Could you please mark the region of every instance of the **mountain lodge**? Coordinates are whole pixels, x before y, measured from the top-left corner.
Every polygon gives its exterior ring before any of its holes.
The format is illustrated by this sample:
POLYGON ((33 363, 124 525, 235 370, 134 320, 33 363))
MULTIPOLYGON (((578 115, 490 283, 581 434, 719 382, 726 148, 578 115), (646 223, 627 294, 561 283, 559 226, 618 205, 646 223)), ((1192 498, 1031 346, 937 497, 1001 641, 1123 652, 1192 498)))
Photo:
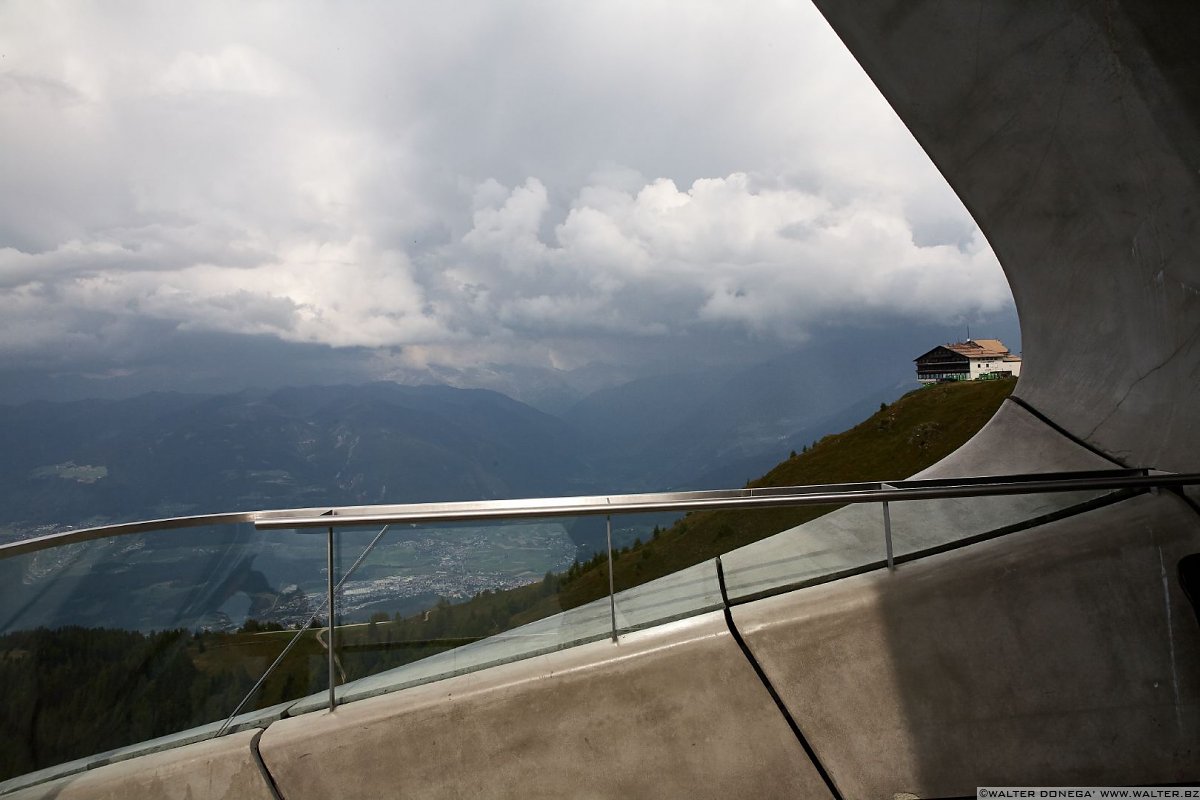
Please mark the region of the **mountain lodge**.
POLYGON ((965 342, 940 345, 915 359, 918 381, 925 383, 959 380, 976 380, 1020 376, 1022 357, 1011 353, 999 339, 969 339, 965 342))

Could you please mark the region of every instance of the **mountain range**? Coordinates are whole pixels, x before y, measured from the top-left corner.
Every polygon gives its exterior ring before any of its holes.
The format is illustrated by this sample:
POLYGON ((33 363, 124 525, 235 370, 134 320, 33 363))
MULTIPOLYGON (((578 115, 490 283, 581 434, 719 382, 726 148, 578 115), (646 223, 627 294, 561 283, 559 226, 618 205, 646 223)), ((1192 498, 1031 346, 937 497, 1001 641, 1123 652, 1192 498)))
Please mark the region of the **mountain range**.
POLYGON ((246 390, 229 394, 148 393, 121 399, 27 402, 0 408, 0 530, 25 535, 35 528, 261 508, 479 499, 738 486, 822 436, 844 428, 915 386, 910 358, 926 343, 920 334, 873 341, 868 333, 850 331, 823 339, 821 347, 804 347, 751 364, 663 373, 597 389, 550 414, 493 390, 384 382, 246 390))

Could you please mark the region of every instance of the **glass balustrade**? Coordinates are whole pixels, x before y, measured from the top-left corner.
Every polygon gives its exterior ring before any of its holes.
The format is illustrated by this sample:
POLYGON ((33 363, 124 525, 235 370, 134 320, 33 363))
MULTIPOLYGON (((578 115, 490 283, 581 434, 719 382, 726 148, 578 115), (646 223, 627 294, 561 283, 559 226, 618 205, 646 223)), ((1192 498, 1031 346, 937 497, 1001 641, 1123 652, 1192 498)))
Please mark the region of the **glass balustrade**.
MULTIPOLYGON (((249 522, 157 531, 73 543, 0 559, 0 685, 4 686, 4 703, 0 704, 0 780, 98 753, 111 760, 130 754, 122 748, 146 749, 211 736, 279 652, 291 629, 306 624, 318 599, 324 555, 320 536, 258 531, 249 522)), ((326 672, 312 643, 304 643, 244 705, 243 725, 278 716, 280 703, 308 694, 326 683, 326 672)))
MULTIPOLYGON (((388 527, 335 529, 335 575, 342 584, 336 593, 337 622, 334 657, 337 701, 352 700, 546 652, 608 636, 612 632, 607 610, 607 582, 597 581, 585 565, 603 563, 607 545, 594 517, 564 517, 504 522, 398 525, 388 527), (604 599, 604 614, 597 609, 596 598, 604 599)), ((315 693, 292 707, 292 714, 326 706, 328 695, 315 693)))
POLYGON ((875 568, 976 536, 1000 534, 1146 489, 1150 484, 1191 485, 1198 476, 1146 476, 1139 470, 1019 478, 1052 483, 1031 493, 996 494, 993 479, 897 482, 902 492, 881 503, 878 484, 470 504, 472 519, 461 519, 463 505, 242 513, 238 522, 168 521, 70 543, 41 543, 41 550, 19 553, 0 547, 0 721, 0 790, 235 730, 330 706, 330 675, 336 702, 346 702, 606 638, 722 608, 722 584, 732 603, 875 568), (404 521, 441 513, 457 513, 456 522, 404 521), (742 505, 736 508, 698 507, 697 502, 742 505), (842 496, 852 503, 829 516, 842 496))
MULTIPOLYGON (((745 601, 883 565, 889 557, 901 559, 975 537, 1027 527, 1100 500, 1118 489, 908 500, 884 503, 862 503, 843 508, 836 514, 826 514, 832 507, 809 506, 802 509, 781 509, 781 513, 810 518, 801 526, 789 526, 777 534, 732 550, 721 557, 730 602, 745 601)), ((1109 474, 1120 477, 1134 477, 1138 471, 1115 471, 1109 474)), ((910 482, 896 482, 901 486, 911 486, 910 482)))

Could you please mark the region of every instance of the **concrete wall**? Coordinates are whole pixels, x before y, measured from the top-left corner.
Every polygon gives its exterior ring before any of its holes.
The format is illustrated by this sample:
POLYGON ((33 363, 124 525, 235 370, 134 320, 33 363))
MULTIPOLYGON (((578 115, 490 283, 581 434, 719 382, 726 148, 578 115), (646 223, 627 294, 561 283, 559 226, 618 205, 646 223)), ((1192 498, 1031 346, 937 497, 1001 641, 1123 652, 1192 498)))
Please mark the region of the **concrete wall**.
POLYGON ((333 713, 316 713, 272 724, 262 738, 262 754, 286 800, 395 797, 454 798, 670 797, 674 798, 785 797, 819 798, 831 796, 728 629, 723 615, 717 612, 622 637, 620 643, 599 642, 343 706, 333 713))
POLYGON ((1200 625, 1173 575, 1180 556, 1200 550, 1200 518, 1177 497, 1146 497, 910 564, 736 607, 733 615, 748 645, 787 704, 844 797, 889 799, 905 791, 924 797, 973 796, 978 785, 1110 785, 1172 783, 1200 778, 1200 625))
POLYGON ((144 798, 158 800, 200 800, 204 798, 237 798, 241 800, 274 800, 275 796, 255 760, 251 748, 259 731, 247 731, 215 740, 202 742, 100 767, 4 795, 12 800, 127 800, 144 798))
POLYGON ((1133 0, 941 2, 815 0, 821 10, 968 207, 995 250, 1008 277, 1020 315, 1026 367, 1017 394, 1074 435, 1129 463, 1179 471, 1197 468, 1200 443, 1196 395, 1200 382, 1200 64, 1200 6, 1192 2, 1133 0))
POLYGON ((971 379, 978 379, 981 375, 1004 371, 1012 372, 1012 377, 1019 377, 1021 365, 1020 361, 1005 361, 1000 358, 991 358, 987 359, 970 359, 970 373, 971 379))

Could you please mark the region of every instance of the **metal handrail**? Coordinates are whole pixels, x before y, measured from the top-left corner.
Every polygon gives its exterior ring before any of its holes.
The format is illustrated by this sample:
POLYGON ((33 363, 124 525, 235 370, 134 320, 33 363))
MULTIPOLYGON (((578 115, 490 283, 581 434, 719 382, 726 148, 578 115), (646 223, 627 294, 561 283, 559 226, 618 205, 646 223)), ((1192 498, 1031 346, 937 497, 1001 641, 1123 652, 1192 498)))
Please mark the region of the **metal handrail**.
POLYGON ((931 486, 910 484, 906 481, 847 484, 824 487, 789 487, 764 493, 754 489, 625 495, 599 498, 540 498, 533 501, 486 501, 459 503, 385 505, 338 510, 321 516, 264 514, 254 521, 256 528, 266 530, 365 526, 388 523, 428 523, 543 518, 569 516, 601 516, 678 511, 745 509, 965 498, 1020 494, 1171 487, 1200 484, 1200 473, 1148 475, 1140 469, 1136 475, 1085 477, 1060 478, 995 476, 984 480, 973 479, 968 483, 931 486))
POLYGON ((506 500, 302 508, 234 512, 137 521, 59 532, 0 545, 0 559, 79 542, 149 532, 236 523, 253 523, 257 529, 320 529, 379 524, 524 519, 569 516, 601 516, 661 512, 867 503, 1075 491, 1101 491, 1134 488, 1166 488, 1200 484, 1200 473, 1164 473, 1152 475, 1145 469, 1020 474, 949 479, 928 479, 702 491, 531 498, 506 500))
POLYGON ((253 522, 261 512, 250 511, 208 514, 128 522, 64 531, 15 541, 0 545, 0 559, 25 554, 55 547, 106 538, 168 530, 173 530, 216 525, 253 522))
MULTIPOLYGON (((227 524, 253 523, 260 530, 322 529, 327 535, 327 598, 311 617, 328 608, 330 636, 328 645, 329 709, 335 708, 334 640, 336 593, 392 524, 531 519, 569 516, 606 516, 610 610, 613 640, 617 638, 612 559, 611 516, 626 514, 880 503, 883 509, 883 528, 887 568, 894 569, 890 503, 899 501, 953 499, 1056 492, 1167 488, 1200 485, 1200 473, 1150 475, 1151 469, 1110 470, 832 484, 701 491, 412 504, 335 507, 234 512, 122 523, 57 533, 0 545, 0 559, 90 540, 168 530, 227 524), (334 559, 335 535, 338 529, 381 524, 385 526, 335 586, 334 559)), ((303 635, 301 628, 216 733, 218 737, 229 729, 235 717, 303 635)))

